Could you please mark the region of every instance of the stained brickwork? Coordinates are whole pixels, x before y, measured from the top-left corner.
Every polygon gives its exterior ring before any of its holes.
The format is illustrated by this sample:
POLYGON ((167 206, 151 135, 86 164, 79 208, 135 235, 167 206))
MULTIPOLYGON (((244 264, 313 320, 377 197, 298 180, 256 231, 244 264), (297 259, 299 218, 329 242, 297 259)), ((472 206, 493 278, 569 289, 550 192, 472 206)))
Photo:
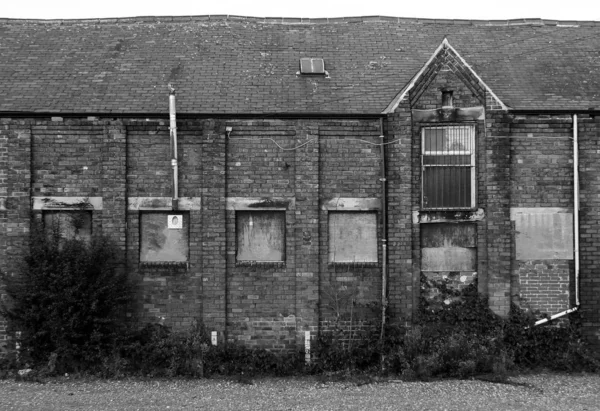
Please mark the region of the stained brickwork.
MULTIPOLYGON (((377 264, 332 264, 329 260, 328 204, 335 199, 372 199, 376 204, 381 197, 379 120, 342 119, 183 120, 178 124, 180 196, 201 197, 201 209, 182 210, 190 215, 189 262, 178 266, 140 264, 140 214, 151 210, 127 209, 127 198, 167 198, 171 196, 171 169, 169 161, 169 132, 166 120, 46 119, 4 121, 0 131, 1 193, 6 200, 0 211, 3 271, 13 269, 25 250, 30 218, 30 183, 36 196, 102 196, 103 209, 93 211, 94 230, 114 237, 126 257, 128 273, 137 285, 137 302, 129 314, 143 322, 161 322, 182 330, 198 318, 223 338, 278 350, 291 349, 303 344, 304 331, 318 332, 350 317, 371 324, 379 322, 377 312, 363 307, 380 304, 382 255, 379 241, 377 264), (285 213, 285 262, 279 263, 240 264, 236 259, 236 211, 227 207, 228 198, 244 198, 285 213)), ((573 305, 573 262, 569 260, 515 261, 514 229, 510 212, 513 207, 573 207, 571 116, 516 115, 489 110, 485 122, 476 120, 477 160, 477 250, 477 273, 480 290, 488 294, 492 308, 505 315, 512 301, 551 313, 573 305)), ((404 101, 384 122, 387 175, 389 320, 395 323, 411 322, 419 296, 420 256, 420 228, 412 216, 420 212, 420 129, 425 123, 412 123, 410 102, 404 101)), ((587 336, 594 339, 599 325, 594 276, 596 261, 596 179, 598 120, 585 116, 580 120, 581 160, 581 298, 587 336)), ((421 107, 433 107, 441 85, 434 77, 420 96, 430 101, 421 107)), ((458 77, 447 74, 439 81, 456 90, 461 90, 458 77)), ((382 238, 381 205, 376 205, 378 240, 382 238)))
POLYGON ((580 217, 580 251, 581 255, 580 288, 581 311, 583 318, 584 332, 588 340, 593 342, 596 348, 600 350, 600 283, 598 277, 600 270, 600 247, 598 240, 600 221, 600 204, 598 200, 600 193, 600 116, 579 115, 578 118, 580 171, 580 196, 581 200, 580 217))
POLYGON ((413 165, 414 152, 412 146, 412 134, 411 113, 408 101, 402 101, 395 113, 388 118, 385 131, 386 139, 387 168, 388 210, 388 296, 389 304, 388 311, 392 322, 403 323, 412 321, 415 308, 418 300, 419 278, 419 270, 418 261, 413 254, 412 230, 413 226, 412 215, 414 197, 419 197, 419 193, 413 191, 414 182, 413 165))

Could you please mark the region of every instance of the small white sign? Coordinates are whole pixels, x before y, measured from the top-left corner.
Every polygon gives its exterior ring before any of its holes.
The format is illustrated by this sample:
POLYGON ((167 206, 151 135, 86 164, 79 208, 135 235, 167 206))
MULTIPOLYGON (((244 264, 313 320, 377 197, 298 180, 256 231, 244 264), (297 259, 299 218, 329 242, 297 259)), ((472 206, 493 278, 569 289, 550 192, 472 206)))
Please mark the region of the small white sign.
POLYGON ((168 228, 171 229, 182 229, 183 217, 182 215, 168 215, 168 228))
POLYGON ((217 346, 217 341, 218 343, 217 336, 217 331, 212 331, 211 334, 211 343, 213 346, 217 346))

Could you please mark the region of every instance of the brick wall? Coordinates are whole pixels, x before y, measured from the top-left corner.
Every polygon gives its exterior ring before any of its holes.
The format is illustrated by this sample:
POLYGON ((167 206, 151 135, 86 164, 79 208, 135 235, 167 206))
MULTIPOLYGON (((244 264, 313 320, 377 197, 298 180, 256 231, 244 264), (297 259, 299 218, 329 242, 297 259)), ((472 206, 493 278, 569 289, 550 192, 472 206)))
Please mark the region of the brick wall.
POLYGON ((413 245, 413 231, 412 214, 415 197, 419 197, 418 191, 414 191, 414 180, 418 175, 413 172, 413 160, 415 153, 412 147, 412 132, 411 113, 408 101, 404 101, 388 119, 386 126, 386 150, 388 201, 388 285, 389 313, 391 321, 397 323, 403 323, 412 321, 415 307, 418 301, 419 277, 420 270, 418 256, 414 256, 413 245))
MULTIPOLYGON (((3 119, 0 123, 0 164, 2 168, 2 174, 0 174, 0 196, 2 200, 0 206, 0 270, 6 273, 14 275, 18 272, 18 266, 26 251, 30 226, 30 217, 31 207, 29 199, 30 195, 31 173, 31 122, 23 120, 17 120, 3 119)), ((0 320, 0 353, 6 348, 7 336, 5 331, 6 323, 0 320)))
MULTIPOLYGON (((223 338, 275 349, 288 349, 303 344, 304 331, 318 332, 319 326, 347 318, 350 312, 360 321, 379 321, 379 312, 364 307, 380 304, 382 257, 379 240, 377 264, 330 264, 328 210, 326 206, 333 199, 369 199, 378 204, 381 197, 379 120, 271 119, 181 120, 178 124, 180 197, 201 197, 201 209, 186 210, 190 217, 190 259, 185 266, 140 265, 140 214, 149 210, 127 209, 127 197, 166 198, 171 197, 171 169, 169 159, 169 133, 167 120, 68 119, 2 120, 0 131, 0 269, 13 271, 26 248, 31 211, 30 184, 36 196, 102 196, 104 209, 94 211, 94 228, 114 237, 126 257, 128 273, 137 285, 138 300, 130 312, 141 321, 159 321, 176 328, 185 328, 198 318, 223 338), (227 207, 227 198, 283 199, 280 205, 286 216, 285 260, 284 264, 237 264, 235 210, 227 207), (352 293, 359 305, 341 307, 335 300, 352 293), (226 126, 234 129, 227 139, 226 126)), ((491 307, 505 314, 512 299, 527 300, 532 306, 552 313, 573 299, 572 260, 515 260, 514 229, 510 214, 511 207, 572 207, 570 116, 537 117, 488 111, 485 122, 477 121, 477 205, 483 214, 477 216, 477 271, 480 290, 489 294, 491 307)), ((420 210, 420 129, 424 124, 412 123, 410 101, 405 101, 385 120, 388 202, 388 292, 390 321, 397 323, 411 322, 419 295, 420 256, 420 228, 412 219, 420 210)), ((581 157, 581 298, 587 336, 598 339, 600 305, 596 284, 598 217, 598 119, 583 116, 580 121, 581 157)), ((459 85, 463 78, 451 70, 429 79, 414 107, 438 109, 440 86, 459 90, 456 105, 480 104, 483 99, 473 97, 473 86, 459 85)), ((378 238, 382 238, 381 209, 377 204, 378 238)), ((0 322, 0 339, 5 335, 0 322)))
POLYGON ((580 191, 581 204, 580 215, 580 287, 581 311, 583 318, 583 331, 588 340, 592 342, 596 348, 600 350, 600 247, 598 240, 600 221, 600 117, 594 117, 579 115, 579 125, 580 191))

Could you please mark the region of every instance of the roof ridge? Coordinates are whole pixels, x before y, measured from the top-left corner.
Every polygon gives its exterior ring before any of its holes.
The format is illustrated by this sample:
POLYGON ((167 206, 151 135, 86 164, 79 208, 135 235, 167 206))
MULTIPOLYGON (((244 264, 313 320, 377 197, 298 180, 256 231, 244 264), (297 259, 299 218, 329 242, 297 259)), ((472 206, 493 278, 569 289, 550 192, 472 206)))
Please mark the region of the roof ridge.
POLYGON ((252 21, 267 24, 329 24, 352 23, 387 22, 407 23, 443 24, 498 26, 532 25, 565 27, 592 26, 600 26, 600 21, 559 20, 534 18, 510 19, 506 20, 468 19, 437 19, 405 17, 398 17, 374 15, 370 16, 314 18, 276 17, 261 17, 230 15, 193 15, 189 16, 147 16, 79 19, 34 19, 0 18, 0 23, 47 24, 77 24, 86 23, 103 24, 126 23, 156 23, 161 22, 182 23, 200 21, 252 21))

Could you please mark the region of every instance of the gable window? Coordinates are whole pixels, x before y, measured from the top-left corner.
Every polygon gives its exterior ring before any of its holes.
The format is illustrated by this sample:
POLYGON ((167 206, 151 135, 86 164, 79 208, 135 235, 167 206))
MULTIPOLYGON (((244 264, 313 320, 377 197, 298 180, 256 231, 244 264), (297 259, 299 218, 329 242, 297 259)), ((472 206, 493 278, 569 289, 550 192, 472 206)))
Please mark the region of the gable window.
POLYGON ((329 212, 329 263, 354 263, 363 262, 376 263, 378 260, 377 245, 377 212, 363 212, 352 211, 348 212, 329 212))
POLYGON ((238 262, 283 262, 285 259, 285 211, 279 211, 270 210, 266 211, 236 211, 236 227, 237 247, 236 258, 238 262))
POLYGON ((448 126, 426 127, 422 128, 422 208, 427 209, 470 209, 475 208, 475 192, 476 188, 475 171, 475 126, 448 126))

